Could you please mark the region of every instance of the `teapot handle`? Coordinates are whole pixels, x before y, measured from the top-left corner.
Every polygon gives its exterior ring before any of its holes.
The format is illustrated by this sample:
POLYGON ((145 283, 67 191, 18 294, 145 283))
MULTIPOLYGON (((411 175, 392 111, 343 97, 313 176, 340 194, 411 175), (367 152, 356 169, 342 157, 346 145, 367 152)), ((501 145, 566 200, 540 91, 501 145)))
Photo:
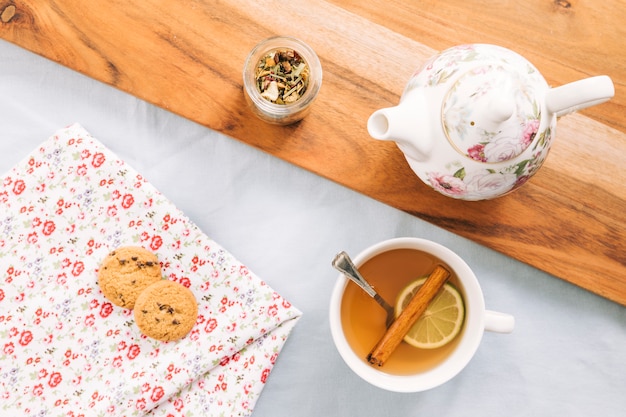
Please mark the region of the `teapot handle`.
POLYGON ((604 75, 584 79, 570 83, 551 89, 547 92, 545 101, 548 112, 560 117, 585 108, 605 102, 614 96, 614 86, 610 77, 604 75))

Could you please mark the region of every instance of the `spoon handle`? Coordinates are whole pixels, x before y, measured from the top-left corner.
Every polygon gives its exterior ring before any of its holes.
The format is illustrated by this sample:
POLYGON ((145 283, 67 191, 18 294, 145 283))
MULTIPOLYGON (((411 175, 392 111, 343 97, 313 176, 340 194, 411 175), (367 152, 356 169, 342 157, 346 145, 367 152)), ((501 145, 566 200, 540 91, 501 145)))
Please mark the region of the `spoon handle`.
POLYGON ((361 288, 381 306, 385 309, 387 314, 386 323, 387 329, 395 319, 395 315, 394 308, 384 300, 362 276, 348 255, 343 251, 336 255, 332 262, 332 266, 354 282, 361 288))
POLYGON ((358 270, 349 257, 346 252, 342 251, 335 256, 332 262, 332 266, 336 269, 345 274, 347 278, 351 279, 354 282, 366 292, 370 297, 374 298, 377 294, 373 288, 361 275, 358 270))

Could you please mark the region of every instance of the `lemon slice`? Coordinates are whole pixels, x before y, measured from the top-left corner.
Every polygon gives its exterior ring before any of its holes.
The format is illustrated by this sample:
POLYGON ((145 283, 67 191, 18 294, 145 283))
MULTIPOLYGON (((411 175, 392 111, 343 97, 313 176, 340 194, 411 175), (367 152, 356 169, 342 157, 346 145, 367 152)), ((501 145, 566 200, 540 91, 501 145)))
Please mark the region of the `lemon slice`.
MULTIPOLYGON (((465 310, 462 297, 456 288, 447 282, 440 292, 436 295, 420 318, 416 321, 405 336, 404 341, 413 346, 424 349, 432 349, 440 347, 448 343, 456 337, 462 328, 465 310)), ((395 307, 396 317, 398 316, 425 281, 425 277, 416 280, 407 285, 400 293, 397 299, 395 307)))

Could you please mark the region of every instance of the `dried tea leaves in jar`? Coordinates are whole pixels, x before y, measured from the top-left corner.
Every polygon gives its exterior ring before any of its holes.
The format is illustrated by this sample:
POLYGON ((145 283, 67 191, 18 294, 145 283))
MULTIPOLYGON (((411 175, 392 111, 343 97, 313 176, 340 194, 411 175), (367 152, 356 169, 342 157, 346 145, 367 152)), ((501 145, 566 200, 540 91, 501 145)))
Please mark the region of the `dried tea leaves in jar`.
POLYGON ((296 102, 305 92, 308 86, 309 80, 309 68, 306 62, 295 50, 289 49, 271 51, 267 54, 258 62, 255 76, 258 88, 263 98, 276 104, 288 104, 296 102))

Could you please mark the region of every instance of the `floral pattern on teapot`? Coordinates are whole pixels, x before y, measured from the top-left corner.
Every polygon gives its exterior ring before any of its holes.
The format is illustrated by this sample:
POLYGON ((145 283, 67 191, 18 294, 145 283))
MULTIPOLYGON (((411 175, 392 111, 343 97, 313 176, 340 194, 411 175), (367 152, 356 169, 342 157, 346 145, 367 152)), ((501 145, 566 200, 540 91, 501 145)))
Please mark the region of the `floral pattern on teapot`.
POLYGON ((450 145, 457 151, 446 163, 427 164, 408 161, 414 171, 428 184, 436 190, 450 197, 468 200, 489 199, 511 192, 525 183, 542 165, 547 155, 547 149, 550 145, 555 120, 540 126, 541 105, 537 100, 536 90, 548 88, 540 73, 531 64, 515 53, 504 48, 484 47, 480 45, 465 45, 449 49, 434 57, 415 73, 404 91, 403 97, 412 90, 420 88, 448 88, 441 110, 442 127, 450 145), (496 129, 480 128, 481 100, 490 93, 501 87, 507 78, 514 78, 515 86, 510 89, 515 114, 496 129), (459 63, 474 65, 470 71, 459 63), (462 81, 467 78, 473 79, 470 86, 462 81), (519 68, 524 68, 521 75, 517 75, 519 68), (464 68, 465 72, 459 74, 459 68, 464 68), (451 88, 443 86, 452 82, 451 88))
POLYGON ((460 77, 451 87, 444 98, 442 113, 443 126, 447 139, 457 151, 472 159, 482 162, 501 162, 513 159, 526 150, 536 135, 539 125, 539 102, 535 99, 529 99, 533 93, 533 86, 520 77, 516 77, 516 73, 501 65, 493 65, 476 67, 460 77), (510 86, 512 77, 515 83, 515 89, 510 86))
POLYGON ((492 198, 506 194, 516 189, 525 183, 542 165, 547 155, 540 150, 546 148, 551 135, 550 127, 541 133, 538 141, 533 149, 533 153, 530 157, 519 162, 496 169, 492 168, 476 169, 469 174, 465 164, 458 160, 452 162, 447 165, 448 170, 434 170, 426 172, 427 183, 433 188, 441 193, 450 197, 469 200, 476 200, 492 198))

